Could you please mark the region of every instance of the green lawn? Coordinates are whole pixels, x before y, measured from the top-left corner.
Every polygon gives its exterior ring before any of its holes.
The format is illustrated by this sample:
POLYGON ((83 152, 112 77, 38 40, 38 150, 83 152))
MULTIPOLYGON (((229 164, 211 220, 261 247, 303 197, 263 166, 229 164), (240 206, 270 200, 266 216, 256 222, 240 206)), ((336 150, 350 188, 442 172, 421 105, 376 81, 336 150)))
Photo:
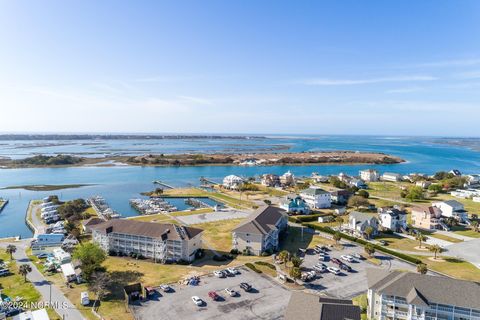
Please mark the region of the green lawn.
POLYGON ((415 256, 428 266, 429 269, 440 272, 459 279, 477 281, 480 279, 480 270, 472 264, 468 262, 454 258, 447 257, 443 257, 437 261, 433 261, 433 260, 423 256, 415 256))
POLYGON ((461 235, 474 238, 480 238, 480 232, 475 232, 473 229, 467 228, 460 226, 455 226, 450 230, 455 233, 461 235))
POLYGON ((244 219, 232 219, 230 220, 224 220, 193 225, 191 226, 199 228, 204 230, 203 235, 203 240, 206 242, 216 250, 224 252, 229 252, 232 248, 232 230, 244 219))
POLYGON ((353 304, 360 307, 361 311, 361 318, 362 320, 366 320, 367 318, 367 314, 366 314, 368 303, 367 295, 366 294, 362 294, 362 295, 357 296, 352 299, 353 304))
MULTIPOLYGON (((420 251, 415 248, 419 246, 419 242, 411 239, 406 238, 393 234, 382 234, 380 235, 375 237, 375 240, 383 240, 387 242, 387 246, 385 246, 389 249, 393 249, 403 251, 420 251)), ((424 242, 421 247, 425 246, 424 242)), ((424 250, 419 250, 422 251, 424 250)))

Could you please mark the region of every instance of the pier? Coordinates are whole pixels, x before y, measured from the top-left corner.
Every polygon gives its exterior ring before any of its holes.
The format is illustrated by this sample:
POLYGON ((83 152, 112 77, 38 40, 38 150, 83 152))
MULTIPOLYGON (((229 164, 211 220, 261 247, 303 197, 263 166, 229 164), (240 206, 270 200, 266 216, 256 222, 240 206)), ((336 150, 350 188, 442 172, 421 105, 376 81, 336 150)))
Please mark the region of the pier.
POLYGON ((3 211, 4 207, 8 204, 9 200, 8 199, 4 199, 0 198, 0 214, 3 211))
POLYGON ((174 187, 163 182, 159 180, 156 180, 152 182, 155 184, 160 185, 168 189, 174 189, 174 187))
POLYGON ((177 208, 166 201, 160 198, 152 198, 148 199, 130 199, 130 205, 141 214, 146 215, 171 212, 177 211, 177 208))
POLYGON ((200 181, 202 184, 203 186, 203 184, 208 185, 208 184, 213 185, 218 185, 220 184, 216 182, 202 176, 201 178, 200 176, 200 181))
POLYGON ((109 206, 103 197, 97 196, 87 199, 87 203, 89 203, 95 211, 99 217, 105 220, 113 219, 115 218, 119 218, 120 214, 115 211, 109 207, 109 206))

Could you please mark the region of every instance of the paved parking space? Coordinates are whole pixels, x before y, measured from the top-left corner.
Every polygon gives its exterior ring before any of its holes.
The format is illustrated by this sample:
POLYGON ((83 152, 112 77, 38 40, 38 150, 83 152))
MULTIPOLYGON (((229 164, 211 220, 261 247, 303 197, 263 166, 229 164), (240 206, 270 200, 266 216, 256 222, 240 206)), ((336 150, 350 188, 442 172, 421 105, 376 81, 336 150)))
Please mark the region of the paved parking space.
POLYGON ((240 268, 240 274, 233 277, 219 278, 212 276, 202 277, 200 285, 196 286, 185 286, 175 285, 173 293, 160 293, 158 297, 149 300, 133 307, 136 320, 144 320, 171 319, 175 320, 186 319, 240 319, 244 320, 253 319, 283 319, 291 293, 274 280, 264 275, 259 275, 245 268, 240 268), (241 282, 246 282, 252 285, 254 289, 250 292, 245 292, 238 287, 241 282), (192 302, 191 297, 196 295, 205 301, 204 306, 198 307, 192 302), (235 297, 228 296, 224 291, 226 287, 235 289, 240 294, 235 297), (209 291, 216 291, 223 299, 215 301, 208 297, 209 291))
POLYGON ((187 225, 198 224, 219 221, 224 220, 235 219, 246 218, 251 213, 235 210, 225 210, 227 211, 212 212, 212 213, 182 216, 175 217, 183 223, 187 225))
POLYGON ((445 255, 451 256, 463 259, 471 263, 480 268, 480 250, 478 249, 480 245, 480 238, 475 240, 466 241, 450 245, 445 247, 446 251, 445 255))
MULTIPOLYGON (((332 274, 327 271, 319 275, 317 279, 306 284, 306 288, 317 293, 322 293, 329 296, 348 299, 354 297, 367 291, 366 268, 374 268, 391 270, 398 269, 415 271, 416 267, 404 262, 381 254, 377 252, 375 256, 381 260, 382 264, 377 266, 364 260, 358 260, 352 263, 346 263, 354 270, 351 272, 344 271, 339 275, 332 274)), ((340 256, 346 254, 351 255, 355 253, 364 254, 363 247, 348 243, 344 243, 344 250, 338 250, 332 249, 329 253, 330 258, 336 258, 340 259, 340 256)), ((309 251, 304 257, 303 267, 309 269, 319 262, 317 254, 309 251)), ((328 267, 332 266, 339 267, 329 260, 325 262, 320 261, 328 267)))

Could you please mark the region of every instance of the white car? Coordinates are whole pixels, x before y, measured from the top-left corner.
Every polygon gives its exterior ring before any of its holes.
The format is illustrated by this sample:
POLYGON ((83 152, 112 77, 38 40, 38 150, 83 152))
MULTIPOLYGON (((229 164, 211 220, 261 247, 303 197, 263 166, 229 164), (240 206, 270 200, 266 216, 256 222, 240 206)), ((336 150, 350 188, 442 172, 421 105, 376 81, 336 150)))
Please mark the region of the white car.
POLYGON ((322 272, 326 271, 326 267, 325 266, 321 264, 318 264, 313 267, 313 268, 315 271, 322 272))
POLYGON ((203 300, 197 296, 192 296, 191 298, 194 303, 198 306, 201 306, 203 304, 203 300))
POLYGON ((355 253, 351 256, 359 260, 362 260, 363 258, 363 256, 357 253, 355 253))
POLYGON ((232 289, 226 288, 225 291, 229 296, 233 297, 237 295, 237 292, 236 291, 232 289))
POLYGON ((331 273, 337 275, 341 273, 340 269, 339 269, 335 267, 328 267, 327 270, 331 273))
POLYGON ((354 260, 352 256, 348 255, 343 255, 342 254, 341 259, 348 262, 354 262, 354 260))
POLYGON ((231 274, 238 274, 240 273, 239 270, 233 267, 231 267, 227 269, 231 274))
POLYGON ((172 290, 172 289, 169 285, 163 284, 164 285, 160 285, 160 289, 165 292, 168 292, 172 290))
POLYGON ((225 276, 225 274, 221 271, 217 271, 219 270, 215 271, 214 270, 214 275, 219 278, 224 278, 225 276))

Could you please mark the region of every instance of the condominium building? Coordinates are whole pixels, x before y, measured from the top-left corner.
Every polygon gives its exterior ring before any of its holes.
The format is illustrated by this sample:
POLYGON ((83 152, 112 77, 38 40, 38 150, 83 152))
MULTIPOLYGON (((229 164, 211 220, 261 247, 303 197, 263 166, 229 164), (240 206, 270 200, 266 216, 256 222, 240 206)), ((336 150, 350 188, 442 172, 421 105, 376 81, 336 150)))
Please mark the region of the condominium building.
POLYGON ((91 226, 93 241, 101 246, 103 250, 109 253, 128 255, 133 253, 142 255, 144 257, 153 259, 156 262, 170 262, 182 260, 187 261, 193 261, 197 252, 202 246, 202 234, 203 230, 196 228, 167 224, 137 221, 122 219, 115 219, 91 226))
POLYGON ((288 216, 285 211, 279 208, 271 206, 267 206, 258 209, 232 231, 233 248, 240 251, 247 251, 252 254, 259 255, 266 251, 274 251, 278 250, 279 244, 279 234, 287 228, 288 220, 288 216))
POLYGON ((288 304, 285 316, 285 320, 361 320, 361 311, 359 306, 354 306, 351 300, 347 300, 327 297, 299 291, 293 291, 288 304))
POLYGON ((368 269, 367 274, 368 289, 367 296, 368 302, 367 315, 369 319, 390 320, 480 320, 480 283, 437 276, 425 275, 415 273, 396 271, 391 272, 375 269, 368 269))

